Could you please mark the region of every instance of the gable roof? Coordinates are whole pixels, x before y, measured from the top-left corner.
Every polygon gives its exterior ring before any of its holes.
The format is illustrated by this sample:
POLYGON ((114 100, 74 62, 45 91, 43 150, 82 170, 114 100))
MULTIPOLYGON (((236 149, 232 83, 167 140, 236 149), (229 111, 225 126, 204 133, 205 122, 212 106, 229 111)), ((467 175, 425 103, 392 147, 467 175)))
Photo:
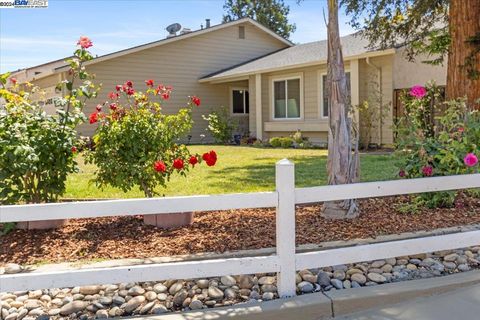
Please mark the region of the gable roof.
MULTIPOLYGON (((215 25, 210 27, 197 30, 182 34, 172 37, 159 40, 145 44, 133 47, 97 57, 84 64, 88 65, 119 57, 125 55, 155 47, 177 41, 222 29, 244 23, 249 23, 285 44, 292 47, 294 44, 258 22, 248 17, 215 25)), ((61 71, 68 68, 68 66, 64 66, 54 69, 56 70, 61 71)))
MULTIPOLYGON (((97 57, 85 63, 85 65, 93 64, 115 58, 125 55, 144 50, 181 40, 186 39, 211 32, 240 24, 247 23, 252 25, 276 39, 282 42, 288 46, 293 46, 294 44, 263 25, 252 19, 247 17, 232 21, 223 23, 206 28, 192 31, 172 37, 159 40, 144 44, 118 51, 97 57)), ((68 65, 66 64, 52 68, 50 72, 45 72, 33 78, 36 80, 49 76, 55 73, 66 71, 69 69, 68 65)), ((41 66, 50 64, 55 65, 54 63, 63 59, 59 59, 59 60, 48 62, 41 65, 41 66)), ((38 66, 15 71, 18 72, 38 67, 38 66)))
MULTIPOLYGON (((322 40, 293 46, 281 50, 242 64, 238 66, 231 67, 206 76, 199 80, 201 82, 207 82, 226 79, 258 73, 262 73, 291 68, 301 67, 316 64, 326 63, 327 59, 327 40, 322 40)), ((367 54, 376 55, 389 54, 394 52, 394 49, 382 50, 371 50, 367 49, 369 42, 357 33, 341 37, 342 50, 345 58, 352 57, 356 57, 367 54)))

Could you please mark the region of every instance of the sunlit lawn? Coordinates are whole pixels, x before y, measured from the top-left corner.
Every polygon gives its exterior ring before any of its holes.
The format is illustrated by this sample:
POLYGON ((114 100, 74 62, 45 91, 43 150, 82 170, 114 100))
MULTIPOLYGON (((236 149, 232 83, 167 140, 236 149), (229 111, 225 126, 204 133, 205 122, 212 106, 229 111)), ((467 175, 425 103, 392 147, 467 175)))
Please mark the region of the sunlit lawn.
MULTIPOLYGON (((301 187, 313 186, 326 184, 326 150, 266 149, 247 147, 199 145, 189 147, 192 153, 201 153, 214 149, 218 154, 218 161, 216 167, 208 167, 203 164, 190 171, 187 177, 174 176, 166 189, 158 189, 160 193, 167 195, 185 195, 265 191, 274 190, 275 170, 275 163, 282 158, 287 158, 295 162, 296 186, 301 187)), ((126 198, 143 197, 143 193, 136 188, 126 193, 118 189, 107 187, 100 191, 93 182, 95 166, 83 164, 83 157, 79 155, 80 173, 72 174, 68 179, 65 198, 126 198)), ((384 180, 396 178, 395 159, 389 155, 379 155, 367 154, 361 156, 361 181, 367 181, 384 180)))

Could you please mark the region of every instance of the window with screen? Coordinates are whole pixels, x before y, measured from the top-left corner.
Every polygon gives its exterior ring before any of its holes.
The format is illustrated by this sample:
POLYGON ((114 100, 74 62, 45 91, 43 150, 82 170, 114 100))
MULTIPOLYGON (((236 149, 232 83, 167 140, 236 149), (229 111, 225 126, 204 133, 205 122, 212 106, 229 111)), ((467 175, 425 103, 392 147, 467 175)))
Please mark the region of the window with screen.
POLYGON ((273 89, 274 119, 296 119, 300 118, 300 111, 301 82, 299 77, 294 79, 278 80, 273 81, 273 89))

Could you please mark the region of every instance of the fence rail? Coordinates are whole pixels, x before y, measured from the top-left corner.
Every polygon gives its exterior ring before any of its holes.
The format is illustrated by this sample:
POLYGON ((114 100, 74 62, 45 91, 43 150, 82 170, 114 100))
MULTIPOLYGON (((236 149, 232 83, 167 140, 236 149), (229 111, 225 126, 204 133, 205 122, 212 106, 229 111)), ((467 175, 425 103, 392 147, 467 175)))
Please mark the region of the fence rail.
POLYGON ((297 254, 295 250, 295 204, 340 200, 352 198, 363 198, 473 188, 480 188, 480 174, 476 174, 351 184, 347 185, 295 188, 294 165, 286 158, 276 164, 276 191, 272 192, 158 198, 78 202, 50 204, 0 206, 0 223, 11 222, 135 215, 162 214, 190 211, 207 211, 251 208, 276 207, 276 254, 265 256, 189 261, 104 268, 84 268, 76 270, 69 270, 45 272, 33 272, 0 275, 0 292, 4 292, 112 283, 149 281, 256 273, 276 272, 278 292, 281 297, 296 295, 295 271, 308 268, 315 268, 406 255, 480 245, 480 231, 475 231, 339 248, 297 254))

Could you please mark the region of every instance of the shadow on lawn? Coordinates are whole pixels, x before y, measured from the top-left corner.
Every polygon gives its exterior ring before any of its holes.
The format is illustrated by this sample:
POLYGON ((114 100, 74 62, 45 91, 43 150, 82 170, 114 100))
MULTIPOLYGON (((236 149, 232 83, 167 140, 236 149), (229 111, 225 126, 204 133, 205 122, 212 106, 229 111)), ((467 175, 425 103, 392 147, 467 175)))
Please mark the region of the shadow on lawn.
MULTIPOLYGON (((221 169, 214 174, 208 177, 208 182, 216 184, 226 190, 236 190, 238 185, 254 185, 265 190, 273 190, 275 187, 275 165, 276 161, 271 158, 255 158, 259 162, 247 165, 241 167, 231 166, 221 169), (237 175, 235 180, 228 180, 224 177, 233 175, 241 169, 241 175, 237 175)), ((297 187, 306 187, 323 185, 327 184, 327 172, 326 168, 327 160, 327 156, 305 156, 288 158, 295 163, 295 178, 297 187)), ((360 160, 360 177, 361 181, 376 181, 387 180, 396 178, 396 172, 395 163, 390 155, 361 155, 360 160)))

